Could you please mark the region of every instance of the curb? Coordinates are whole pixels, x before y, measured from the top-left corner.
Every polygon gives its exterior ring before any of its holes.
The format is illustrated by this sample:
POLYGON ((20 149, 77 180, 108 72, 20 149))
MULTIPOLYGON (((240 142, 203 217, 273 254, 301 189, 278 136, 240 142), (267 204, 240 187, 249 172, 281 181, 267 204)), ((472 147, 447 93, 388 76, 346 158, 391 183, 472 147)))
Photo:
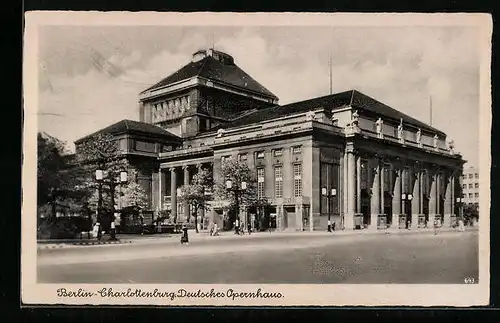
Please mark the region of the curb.
POLYGON ((86 246, 107 245, 127 244, 131 244, 133 242, 130 240, 121 240, 119 241, 87 241, 83 242, 61 243, 45 244, 39 245, 38 244, 37 249, 50 249, 65 248, 73 246, 86 246))

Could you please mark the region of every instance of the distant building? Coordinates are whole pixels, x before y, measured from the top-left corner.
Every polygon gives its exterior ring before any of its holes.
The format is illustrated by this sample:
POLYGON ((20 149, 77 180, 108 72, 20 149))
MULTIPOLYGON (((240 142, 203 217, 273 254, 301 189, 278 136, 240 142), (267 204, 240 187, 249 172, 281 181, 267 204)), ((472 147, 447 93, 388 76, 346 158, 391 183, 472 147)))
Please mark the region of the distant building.
POLYGON ((467 168, 464 168, 463 173, 461 177, 460 182, 462 188, 462 192, 465 204, 474 204, 479 205, 480 183, 479 180, 479 168, 475 167, 471 167, 467 168))
MULTIPOLYGON (((352 90, 280 106, 277 97, 237 66, 231 55, 210 49, 194 52, 192 61, 171 75, 139 94, 139 122, 123 121, 102 130, 116 133, 125 154, 136 161, 136 165, 140 168, 141 183, 149 194, 151 210, 167 209, 182 222, 188 215, 188 209, 178 203, 178 189, 189 182, 198 169, 207 167, 213 170, 215 181, 219 180, 221 164, 228 158, 236 158, 247 163, 253 169, 258 180, 258 194, 268 199, 271 205, 264 212, 266 224, 278 230, 326 230, 328 215, 338 228, 353 229, 359 228, 380 229, 391 228, 422 227, 438 218, 448 227, 459 210, 455 200, 461 193, 459 181, 464 161, 446 142, 446 133, 398 111, 356 90, 352 90)), ((213 201, 210 220, 220 223, 224 218, 224 201, 213 201)), ((239 213, 243 223, 248 215, 256 212, 243 206, 239 213)))

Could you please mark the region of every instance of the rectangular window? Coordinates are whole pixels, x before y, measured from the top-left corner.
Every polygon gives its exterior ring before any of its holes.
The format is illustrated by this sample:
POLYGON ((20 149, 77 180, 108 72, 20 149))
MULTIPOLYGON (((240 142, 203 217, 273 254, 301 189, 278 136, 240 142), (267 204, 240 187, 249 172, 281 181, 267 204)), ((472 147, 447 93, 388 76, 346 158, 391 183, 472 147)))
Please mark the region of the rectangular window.
POLYGON ((479 183, 475 183, 475 188, 479 188, 479 183))
POLYGON ((469 185, 469 188, 473 188, 473 184, 471 182, 469 185))
POLYGON ((256 157, 257 159, 261 159, 265 157, 264 151, 260 151, 256 153, 256 157))
POLYGON ((475 178, 478 179, 479 179, 479 174, 477 173, 475 173, 475 178))
POLYGON ((276 166, 274 170, 275 174, 275 197, 278 198, 282 198, 283 192, 283 186, 282 167, 280 166, 276 166))
POLYGON ((461 178, 466 179, 466 175, 465 174, 461 176, 463 177, 461 178))
POLYGON ((300 154, 301 152, 301 146, 296 146, 292 148, 292 153, 295 154, 300 154))
POLYGON ((238 155, 238 159, 241 161, 247 161, 247 155, 245 152, 244 154, 240 154, 238 155))
POLYGON ((463 198, 466 198, 467 196, 468 195, 464 193, 463 196, 463 198))
POLYGON ((468 177, 470 179, 474 178, 473 177, 473 174, 469 174, 468 177))
POLYGON ((463 184, 462 186, 464 190, 465 189, 467 188, 467 184, 463 184))
POLYGON ((476 199, 477 198, 479 197, 479 193, 476 192, 475 195, 476 199))
POLYGON ((222 156, 221 159, 222 164, 223 163, 231 158, 231 156, 229 155, 225 156, 222 156))
POLYGON ((155 152, 155 144, 153 143, 141 141, 136 141, 136 144, 135 149, 138 151, 151 152, 155 152))
POLYGON ((258 168, 257 171, 257 180, 258 178, 257 188, 258 198, 263 198, 265 195, 265 172, 264 168, 258 168))
POLYGON ((469 198, 473 198, 473 193, 469 193, 469 198))
POLYGON ((282 149, 278 149, 274 150, 274 155, 275 157, 282 156, 282 149))
POLYGON ((294 197, 298 197, 302 196, 302 165, 300 164, 294 164, 293 166, 294 180, 294 197))

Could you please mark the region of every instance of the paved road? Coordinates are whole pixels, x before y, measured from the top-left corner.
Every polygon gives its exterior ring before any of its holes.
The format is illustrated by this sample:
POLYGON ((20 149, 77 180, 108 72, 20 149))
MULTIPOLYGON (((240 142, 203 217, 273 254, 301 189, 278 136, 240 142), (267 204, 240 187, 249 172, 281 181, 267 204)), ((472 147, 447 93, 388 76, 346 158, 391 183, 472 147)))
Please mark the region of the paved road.
POLYGON ((191 243, 188 247, 170 243, 162 243, 51 250, 39 251, 38 262, 38 282, 44 283, 273 283, 462 283, 467 276, 478 280, 478 232, 468 232, 444 232, 437 235, 426 233, 401 235, 319 236, 285 236, 273 235, 256 238, 228 239, 211 239, 191 243))

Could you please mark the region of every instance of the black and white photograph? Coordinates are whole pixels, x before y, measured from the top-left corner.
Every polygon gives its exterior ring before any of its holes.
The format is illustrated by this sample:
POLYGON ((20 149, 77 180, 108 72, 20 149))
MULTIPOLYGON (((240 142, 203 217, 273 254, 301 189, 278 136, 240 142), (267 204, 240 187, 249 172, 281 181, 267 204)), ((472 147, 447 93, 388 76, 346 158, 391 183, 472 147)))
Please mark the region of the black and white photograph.
POLYGON ((245 305, 486 305, 489 295, 489 241, 491 89, 490 85, 491 17, 480 14, 224 14, 47 12, 27 14, 24 50, 24 141, 22 234, 22 301, 43 304, 245 305))

